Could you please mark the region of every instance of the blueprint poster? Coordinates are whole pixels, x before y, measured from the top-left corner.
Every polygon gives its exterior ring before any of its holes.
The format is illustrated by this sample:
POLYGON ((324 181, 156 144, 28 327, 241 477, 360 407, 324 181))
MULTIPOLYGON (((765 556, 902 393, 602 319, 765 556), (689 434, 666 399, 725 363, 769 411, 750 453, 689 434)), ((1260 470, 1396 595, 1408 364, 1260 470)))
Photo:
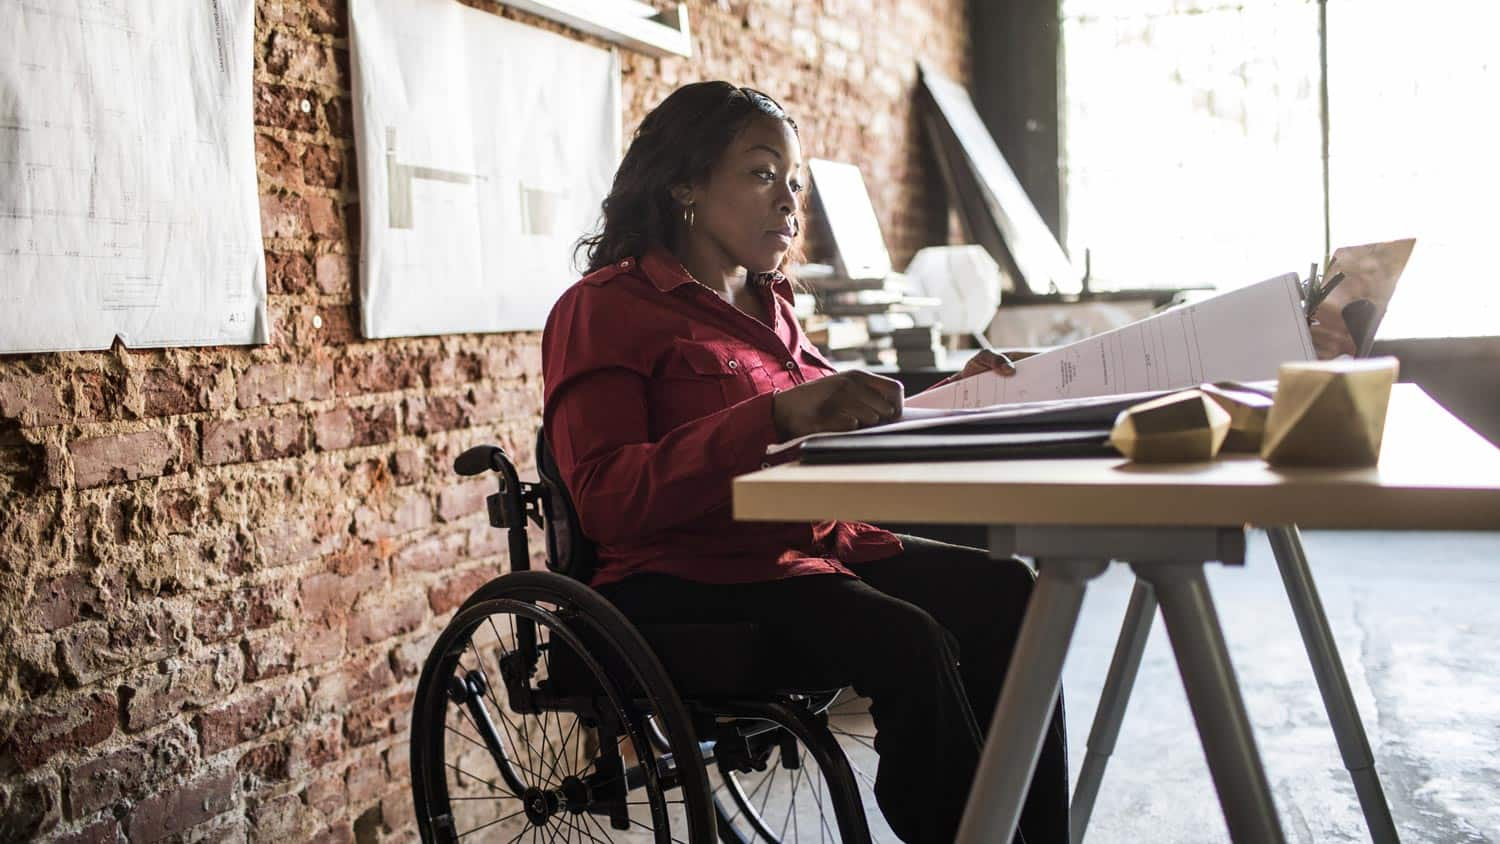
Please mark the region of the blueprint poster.
POLYGON ((104 349, 118 337, 133 347, 264 343, 268 337, 265 277, 254 154, 251 95, 253 0, 130 2, 123 0, 38 0, 0 3, 0 353, 104 349))
POLYGON ((616 54, 446 0, 352 0, 351 12, 356 138, 362 211, 361 284, 362 331, 367 338, 540 329, 559 293, 579 277, 572 260, 575 241, 595 228, 618 161, 620 145, 619 69, 616 54))

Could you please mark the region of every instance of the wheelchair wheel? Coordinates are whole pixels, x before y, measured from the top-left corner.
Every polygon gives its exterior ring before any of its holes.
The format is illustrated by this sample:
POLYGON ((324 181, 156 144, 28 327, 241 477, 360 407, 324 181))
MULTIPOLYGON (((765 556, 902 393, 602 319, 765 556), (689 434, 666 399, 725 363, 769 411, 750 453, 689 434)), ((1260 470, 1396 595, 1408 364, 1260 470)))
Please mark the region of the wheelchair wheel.
MULTIPOLYGON (((709 773, 721 840, 730 844, 777 844, 814 841, 851 843, 837 823, 834 798, 825 774, 807 747, 784 729, 768 723, 750 737, 753 764, 764 769, 734 770, 721 757, 709 773)), ((810 704, 813 711, 825 713, 827 726, 853 772, 870 838, 873 842, 899 842, 899 838, 891 831, 877 805, 873 789, 877 759, 874 749, 874 727, 868 712, 868 700, 846 689, 810 704)))
POLYGON ((692 721, 661 666, 638 633, 615 608, 583 584, 550 572, 515 572, 490 582, 470 597, 438 639, 424 665, 413 710, 411 750, 412 789, 422 841, 641 841, 702 843, 714 840, 714 816, 702 751, 694 735, 692 721))

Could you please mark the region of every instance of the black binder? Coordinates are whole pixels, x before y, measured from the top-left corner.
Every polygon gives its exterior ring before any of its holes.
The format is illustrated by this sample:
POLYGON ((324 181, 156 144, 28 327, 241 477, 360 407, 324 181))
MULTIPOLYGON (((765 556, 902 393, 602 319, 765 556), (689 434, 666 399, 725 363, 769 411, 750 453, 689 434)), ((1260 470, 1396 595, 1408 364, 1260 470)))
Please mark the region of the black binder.
POLYGON ((1110 427, 1072 428, 1040 430, 968 431, 944 427, 901 433, 830 437, 810 440, 802 445, 801 459, 804 464, 864 463, 1117 456, 1118 452, 1108 443, 1110 427))

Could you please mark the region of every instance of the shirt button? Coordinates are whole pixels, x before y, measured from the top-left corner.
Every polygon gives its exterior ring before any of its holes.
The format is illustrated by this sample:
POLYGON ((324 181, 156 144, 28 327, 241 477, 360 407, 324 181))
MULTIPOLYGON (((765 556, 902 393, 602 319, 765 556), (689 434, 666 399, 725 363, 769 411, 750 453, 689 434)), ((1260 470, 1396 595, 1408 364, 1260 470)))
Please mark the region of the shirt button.
POLYGON ((732 370, 737 369, 738 365, 737 360, 728 360, 728 367, 732 370))
POLYGON ((785 362, 784 367, 789 371, 794 371, 796 368, 796 364, 792 361, 789 360, 785 362))
POLYGON ((628 258, 619 262, 619 267, 622 269, 627 269, 631 266, 631 262, 628 258))

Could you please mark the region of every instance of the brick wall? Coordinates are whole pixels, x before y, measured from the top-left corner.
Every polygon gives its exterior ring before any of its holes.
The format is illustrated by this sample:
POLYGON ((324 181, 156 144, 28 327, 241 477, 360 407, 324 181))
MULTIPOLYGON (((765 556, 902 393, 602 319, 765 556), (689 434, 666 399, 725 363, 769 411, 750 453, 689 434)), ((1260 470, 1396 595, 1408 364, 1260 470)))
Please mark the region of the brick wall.
MULTIPOLYGON (((482 516, 486 483, 460 483, 450 470, 452 456, 467 445, 496 441, 527 462, 540 401, 538 337, 529 333, 363 342, 353 329, 357 228, 345 12, 339 0, 259 0, 256 31, 255 120, 274 337, 268 346, 0 357, 0 803, 0 840, 50 839, 60 841, 407 839, 413 837, 404 728, 421 658, 462 597, 503 568, 503 537, 482 516)), ((910 107, 918 55, 967 79, 963 0, 783 0, 751 2, 692 3, 696 56, 692 61, 624 54, 627 131, 676 84, 703 78, 730 78, 781 98, 801 124, 805 152, 861 163, 898 263, 947 232, 939 186, 910 107)))

